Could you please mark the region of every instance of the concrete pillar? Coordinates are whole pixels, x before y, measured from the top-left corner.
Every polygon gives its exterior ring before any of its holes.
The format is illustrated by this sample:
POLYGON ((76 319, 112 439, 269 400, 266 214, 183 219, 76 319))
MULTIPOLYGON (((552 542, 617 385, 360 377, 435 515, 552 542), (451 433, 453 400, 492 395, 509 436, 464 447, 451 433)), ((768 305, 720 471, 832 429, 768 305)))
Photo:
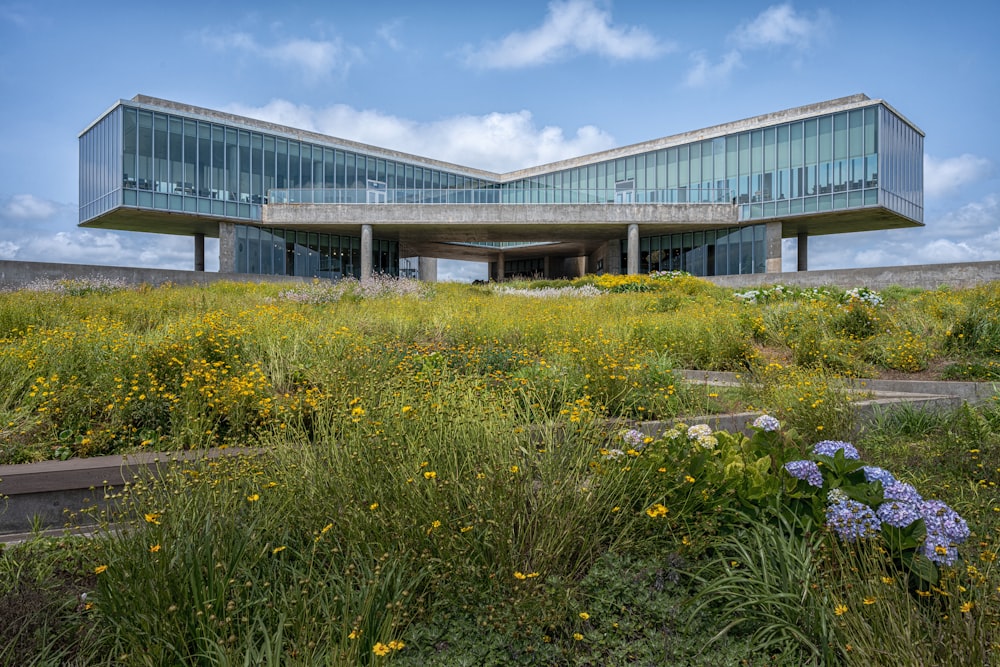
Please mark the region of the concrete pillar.
POLYGON ((543 257, 543 276, 546 280, 552 278, 551 267, 551 257, 547 255, 543 257))
POLYGON ((236 273, 236 259, 237 253, 235 223, 219 222, 219 273, 236 273))
POLYGON ((205 235, 202 233, 194 233, 194 270, 197 271, 204 272, 205 268, 205 235))
POLYGON ((493 279, 497 282, 502 282, 505 275, 505 258, 504 254, 501 250, 497 255, 497 260, 495 264, 495 269, 493 279))
POLYGON ((361 256, 360 279, 363 281, 370 279, 373 274, 372 249, 372 226, 364 223, 361 227, 361 245, 360 252, 361 256))
POLYGON ((765 230, 765 272, 769 274, 782 272, 782 223, 778 221, 766 223, 765 230))
POLYGON ((808 232, 799 232, 797 236, 797 271, 808 271, 808 232))
POLYGON ((418 280, 426 282, 437 282, 437 265, 438 261, 436 258, 422 257, 423 256, 417 258, 418 266, 418 280))
POLYGON ((635 275, 639 273, 640 264, 639 249, 639 228, 637 223, 632 223, 628 225, 627 247, 627 275, 635 275))

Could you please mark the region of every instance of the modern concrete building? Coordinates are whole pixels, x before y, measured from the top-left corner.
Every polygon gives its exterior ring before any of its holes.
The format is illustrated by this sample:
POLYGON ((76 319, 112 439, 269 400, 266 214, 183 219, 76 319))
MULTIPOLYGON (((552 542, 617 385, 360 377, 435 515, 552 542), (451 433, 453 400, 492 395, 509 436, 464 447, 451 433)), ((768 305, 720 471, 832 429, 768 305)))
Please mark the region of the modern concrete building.
POLYGON ((584 273, 633 273, 679 269, 701 276, 781 272, 781 238, 798 238, 798 270, 806 270, 808 236, 923 225, 923 132, 885 102, 858 94, 508 173, 499 174, 198 107, 142 96, 118 101, 80 134, 80 226, 189 235, 195 238, 195 269, 204 270, 204 237, 220 238, 220 272, 328 277, 400 274, 401 258, 418 258, 420 278, 435 279, 437 257, 489 262, 494 279, 516 275, 575 276, 584 273))

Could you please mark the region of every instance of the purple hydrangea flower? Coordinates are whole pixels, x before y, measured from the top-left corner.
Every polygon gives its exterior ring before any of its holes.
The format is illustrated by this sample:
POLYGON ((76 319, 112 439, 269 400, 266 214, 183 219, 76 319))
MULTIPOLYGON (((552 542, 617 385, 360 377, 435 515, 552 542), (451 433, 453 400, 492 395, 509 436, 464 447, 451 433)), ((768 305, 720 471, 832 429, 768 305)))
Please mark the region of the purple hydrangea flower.
POLYGON ((772 416, 764 414, 766 415, 761 415, 754 420, 753 425, 754 428, 758 428, 766 432, 772 432, 780 430, 780 424, 779 420, 772 416))
POLYGON ((875 513, 869 506, 854 500, 847 499, 828 506, 826 513, 827 523, 843 541, 851 542, 877 534, 881 527, 881 523, 875 513))
POLYGON ((958 550, 954 545, 949 543, 947 539, 929 532, 922 548, 924 555, 933 562, 942 565, 950 566, 954 564, 958 557, 958 550))
POLYGON ((897 500, 914 504, 919 504, 924 501, 922 497, 913 486, 907 483, 897 481, 884 487, 884 498, 887 500, 897 500))
POLYGON ((898 528, 903 528, 908 526, 922 517, 918 506, 912 503, 896 500, 891 500, 880 505, 876 512, 877 516, 881 522, 898 528))
POLYGON ((880 481, 885 488, 896 482, 895 477, 889 472, 883 468, 872 466, 864 466, 863 469, 865 475, 866 481, 871 482, 880 481))
POLYGON ((856 448, 850 443, 832 440, 825 440, 815 444, 813 450, 813 454, 833 457, 838 450, 843 450, 845 459, 859 459, 859 454, 856 448))
POLYGON ((959 544, 965 541, 970 533, 967 523, 961 516, 941 500, 930 500, 920 503, 919 509, 927 527, 929 542, 932 535, 942 538, 946 543, 959 544))
POLYGON ((823 477, 816 462, 807 460, 798 460, 785 463, 784 467, 793 477, 806 481, 811 485, 817 487, 822 487, 823 483, 823 477))

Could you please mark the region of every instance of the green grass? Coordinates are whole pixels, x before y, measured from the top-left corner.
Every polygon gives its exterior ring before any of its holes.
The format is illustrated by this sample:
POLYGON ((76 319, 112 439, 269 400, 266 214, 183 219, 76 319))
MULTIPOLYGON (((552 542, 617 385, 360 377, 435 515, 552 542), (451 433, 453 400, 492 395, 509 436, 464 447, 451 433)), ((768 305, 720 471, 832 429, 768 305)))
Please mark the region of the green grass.
POLYGON ((955 566, 941 568, 932 587, 917 569, 881 554, 878 542, 844 545, 821 525, 823 498, 788 476, 782 463, 806 456, 818 439, 849 439, 857 426, 842 376, 918 355, 903 332, 920 333, 927 359, 947 354, 989 359, 987 326, 968 350, 947 341, 971 312, 984 313, 996 287, 946 294, 893 290, 881 305, 859 305, 836 291, 772 295, 755 305, 735 303, 730 293, 686 277, 657 280, 609 276, 581 282, 613 293, 536 296, 451 285, 366 292, 352 286, 309 285, 285 294, 282 287, 229 284, 197 288, 0 295, 2 446, 8 461, 145 449, 241 446, 257 453, 172 465, 125 488, 95 538, 36 539, 0 552, 0 591, 5 608, 0 664, 325 665, 887 664, 959 664, 964 654, 983 664, 995 661, 1000 640, 995 560, 1000 538, 1000 410, 996 401, 947 413, 907 410, 881 416, 854 440, 864 459, 959 510, 973 532, 955 566), (676 427, 656 440, 625 431, 639 422, 750 406, 780 417, 783 430, 748 438, 676 427), (738 369, 743 386, 718 390, 682 382, 672 371, 683 366, 738 369))

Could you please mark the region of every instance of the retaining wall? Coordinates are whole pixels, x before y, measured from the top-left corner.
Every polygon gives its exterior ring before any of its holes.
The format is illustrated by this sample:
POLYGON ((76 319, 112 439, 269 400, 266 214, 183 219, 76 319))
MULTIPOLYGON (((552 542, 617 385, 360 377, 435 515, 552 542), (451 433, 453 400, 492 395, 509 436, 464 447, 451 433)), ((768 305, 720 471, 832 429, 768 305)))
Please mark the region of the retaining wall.
POLYGON ((826 270, 708 277, 711 282, 724 287, 745 288, 779 284, 807 287, 834 286, 848 289, 858 287, 866 287, 877 290, 893 285, 926 289, 937 289, 941 287, 964 288, 1000 280, 1000 261, 958 263, 826 270))

